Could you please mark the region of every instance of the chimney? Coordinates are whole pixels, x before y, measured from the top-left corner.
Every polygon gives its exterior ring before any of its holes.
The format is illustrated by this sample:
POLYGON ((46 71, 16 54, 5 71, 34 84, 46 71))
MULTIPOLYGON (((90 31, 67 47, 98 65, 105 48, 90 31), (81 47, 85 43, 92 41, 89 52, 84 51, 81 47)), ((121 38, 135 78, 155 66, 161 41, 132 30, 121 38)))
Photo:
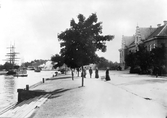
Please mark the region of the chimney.
POLYGON ((164 21, 164 25, 166 25, 167 23, 167 21, 164 21))
POLYGON ((162 26, 160 25, 162 24, 157 24, 158 27, 162 26))

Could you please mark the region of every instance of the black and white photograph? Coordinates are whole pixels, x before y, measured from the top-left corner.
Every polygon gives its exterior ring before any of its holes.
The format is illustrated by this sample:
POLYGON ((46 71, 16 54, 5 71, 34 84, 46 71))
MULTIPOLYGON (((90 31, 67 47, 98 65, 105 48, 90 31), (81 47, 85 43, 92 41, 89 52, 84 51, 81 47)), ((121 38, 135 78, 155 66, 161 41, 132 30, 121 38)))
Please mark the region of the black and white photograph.
POLYGON ((167 118, 167 0, 0 0, 0 118, 167 118))

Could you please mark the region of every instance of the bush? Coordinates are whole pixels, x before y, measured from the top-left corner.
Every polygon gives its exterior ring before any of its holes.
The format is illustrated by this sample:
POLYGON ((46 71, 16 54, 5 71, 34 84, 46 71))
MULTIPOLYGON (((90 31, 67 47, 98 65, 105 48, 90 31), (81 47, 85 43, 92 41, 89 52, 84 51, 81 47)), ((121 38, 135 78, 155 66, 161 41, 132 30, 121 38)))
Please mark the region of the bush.
POLYGON ((141 69, 140 66, 134 66, 136 67, 131 67, 130 69, 130 73, 136 74, 140 74, 141 73, 141 69))

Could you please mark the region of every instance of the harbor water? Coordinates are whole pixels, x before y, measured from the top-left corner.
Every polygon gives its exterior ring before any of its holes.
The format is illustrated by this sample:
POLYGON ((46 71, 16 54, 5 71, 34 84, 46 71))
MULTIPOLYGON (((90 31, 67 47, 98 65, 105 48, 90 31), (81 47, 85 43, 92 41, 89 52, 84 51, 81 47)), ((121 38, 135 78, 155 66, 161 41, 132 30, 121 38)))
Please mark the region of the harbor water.
POLYGON ((17 103, 17 98, 18 96, 17 89, 24 89, 26 86, 27 85, 31 86, 32 85, 42 81, 42 78, 48 78, 52 76, 54 72, 55 71, 45 71, 37 72, 31 71, 27 71, 28 76, 26 77, 16 77, 10 76, 0 75, 0 111, 7 107, 7 106, 17 103))

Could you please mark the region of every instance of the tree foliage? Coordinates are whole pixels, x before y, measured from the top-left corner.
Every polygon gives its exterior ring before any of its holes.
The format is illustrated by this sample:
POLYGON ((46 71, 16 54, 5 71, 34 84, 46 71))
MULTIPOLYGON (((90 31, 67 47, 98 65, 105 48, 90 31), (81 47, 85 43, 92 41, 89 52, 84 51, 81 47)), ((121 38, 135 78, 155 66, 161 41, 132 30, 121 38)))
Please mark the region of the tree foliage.
POLYGON ((8 70, 13 69, 18 69, 20 67, 18 65, 12 64, 8 62, 7 62, 3 65, 4 66, 0 68, 2 68, 8 71, 8 70))
POLYGON ((70 28, 67 29, 59 34, 58 33, 58 38, 60 42, 61 51, 60 52, 61 56, 63 59, 64 63, 68 66, 72 68, 75 68, 90 64, 90 63, 94 63, 96 62, 98 57, 96 53, 94 53, 98 50, 102 50, 100 51, 105 52, 106 50, 106 41, 109 41, 113 39, 115 37, 113 36, 108 35, 104 36, 100 34, 102 34, 102 22, 97 22, 98 19, 96 14, 91 14, 87 19, 81 14, 79 14, 78 17, 78 22, 76 22, 73 18, 70 23, 70 28))
POLYGON ((51 60, 52 62, 56 62, 56 64, 54 64, 54 68, 56 68, 62 66, 64 63, 63 58, 58 54, 57 54, 53 56, 52 55, 51 60))
POLYGON ((157 47, 152 50, 150 55, 152 60, 151 62, 153 63, 150 63, 154 66, 160 66, 158 67, 165 65, 166 59, 166 55, 165 57, 166 52, 165 47, 162 43, 161 47, 157 47))
POLYGON ((149 71, 150 69, 155 70, 153 69, 157 67, 160 68, 164 66, 166 62, 165 54, 166 54, 165 46, 162 45, 161 47, 157 47, 153 49, 150 51, 147 50, 143 45, 139 45, 139 51, 133 52, 129 52, 129 53, 126 57, 125 61, 126 61, 127 66, 130 66, 131 68, 131 72, 134 73, 141 73, 146 74, 150 73, 149 71), (137 70, 137 71, 135 70, 136 68, 137 70))
POLYGON ((120 66, 120 64, 115 62, 114 64, 113 62, 108 60, 103 57, 100 57, 98 63, 97 62, 97 67, 101 70, 106 70, 107 66, 108 67, 112 70, 118 70, 120 66))
POLYGON ((105 68, 109 66, 109 61, 103 57, 101 57, 100 56, 99 61, 97 65, 99 69, 107 69, 105 68))

